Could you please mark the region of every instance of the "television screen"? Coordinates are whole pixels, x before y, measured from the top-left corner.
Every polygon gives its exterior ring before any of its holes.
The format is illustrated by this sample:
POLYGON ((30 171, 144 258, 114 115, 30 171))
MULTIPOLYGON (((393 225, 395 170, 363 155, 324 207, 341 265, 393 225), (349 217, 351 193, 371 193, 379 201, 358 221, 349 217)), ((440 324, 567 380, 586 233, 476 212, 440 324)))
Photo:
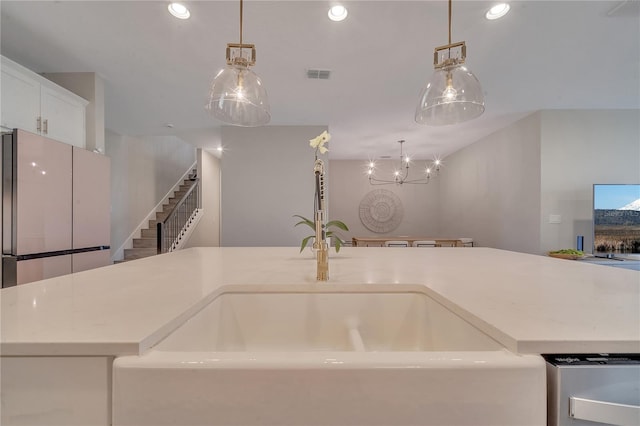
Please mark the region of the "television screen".
POLYGON ((607 254, 640 253, 640 184, 594 184, 593 188, 594 224, 594 255, 607 254))

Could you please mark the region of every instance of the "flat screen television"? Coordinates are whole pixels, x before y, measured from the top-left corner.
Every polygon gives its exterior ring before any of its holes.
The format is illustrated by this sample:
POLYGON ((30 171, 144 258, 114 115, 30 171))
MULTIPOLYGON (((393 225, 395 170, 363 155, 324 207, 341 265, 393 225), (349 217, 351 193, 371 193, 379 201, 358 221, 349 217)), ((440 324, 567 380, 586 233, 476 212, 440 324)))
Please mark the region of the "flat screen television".
POLYGON ((605 255, 609 257, 619 254, 640 253, 640 184, 593 184, 593 205, 594 255, 605 255))

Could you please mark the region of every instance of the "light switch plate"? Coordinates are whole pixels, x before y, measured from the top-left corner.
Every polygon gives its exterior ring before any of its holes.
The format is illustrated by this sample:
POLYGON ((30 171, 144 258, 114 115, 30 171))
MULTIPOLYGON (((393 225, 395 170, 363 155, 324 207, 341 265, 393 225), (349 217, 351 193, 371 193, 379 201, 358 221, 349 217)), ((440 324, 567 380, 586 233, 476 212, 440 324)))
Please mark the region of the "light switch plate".
POLYGON ((555 224, 561 223, 561 215, 557 214, 550 214, 548 219, 548 223, 555 224))

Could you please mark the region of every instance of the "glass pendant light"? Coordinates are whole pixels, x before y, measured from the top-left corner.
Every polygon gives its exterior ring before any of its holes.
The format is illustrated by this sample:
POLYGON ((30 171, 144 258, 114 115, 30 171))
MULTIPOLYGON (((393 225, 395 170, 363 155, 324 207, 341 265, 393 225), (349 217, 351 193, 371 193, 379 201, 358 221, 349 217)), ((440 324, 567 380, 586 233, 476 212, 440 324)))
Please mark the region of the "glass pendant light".
POLYGON ((249 67, 255 65, 256 52, 254 44, 243 44, 242 34, 243 22, 243 0, 240 0, 240 43, 236 44, 232 43, 227 44, 226 54, 227 66, 217 74, 211 86, 209 100, 205 108, 221 121, 233 125, 247 127, 255 127, 267 124, 271 117, 267 93, 259 77, 249 67))
POLYGON ((421 90, 420 99, 415 114, 415 121, 420 124, 435 125, 450 125, 474 119, 484 112, 484 97, 481 86, 477 78, 463 65, 466 57, 466 46, 464 41, 451 44, 451 26, 452 0, 449 0, 449 44, 435 48, 434 57, 434 72, 426 86, 421 90))

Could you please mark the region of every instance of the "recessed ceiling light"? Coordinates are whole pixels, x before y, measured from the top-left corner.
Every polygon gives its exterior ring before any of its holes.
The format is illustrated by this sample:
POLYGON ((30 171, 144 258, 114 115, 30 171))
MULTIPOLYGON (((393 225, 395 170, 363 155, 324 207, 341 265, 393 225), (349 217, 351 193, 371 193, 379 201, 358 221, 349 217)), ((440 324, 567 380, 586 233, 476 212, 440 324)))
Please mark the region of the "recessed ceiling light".
POLYGON ((190 17, 190 13, 186 6, 180 3, 174 3, 176 2, 168 4, 168 8, 169 12, 175 17, 181 19, 187 19, 190 17))
POLYGON ((508 13, 510 9, 510 5, 506 3, 501 3, 497 4, 487 11, 485 17, 489 20, 493 20, 498 19, 504 16, 508 13))
POLYGON ((340 5, 335 5, 330 8, 328 12, 328 16, 330 20, 335 21, 340 21, 344 20, 347 16, 348 12, 346 8, 344 6, 340 5))

